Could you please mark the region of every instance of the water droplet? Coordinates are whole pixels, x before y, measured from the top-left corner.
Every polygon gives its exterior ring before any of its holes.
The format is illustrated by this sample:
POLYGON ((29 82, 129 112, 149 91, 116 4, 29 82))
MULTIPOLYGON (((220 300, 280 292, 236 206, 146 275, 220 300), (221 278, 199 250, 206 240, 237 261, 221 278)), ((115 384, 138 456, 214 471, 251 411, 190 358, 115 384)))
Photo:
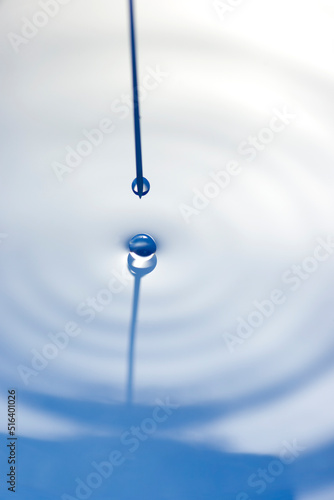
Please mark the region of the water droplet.
MULTIPOLYGON (((143 191, 142 196, 144 196, 149 192, 150 188, 150 184, 148 180, 144 177, 143 178, 143 191)), ((137 179, 133 179, 135 180, 132 183, 132 189, 134 193, 138 196, 138 190, 137 179)))
POLYGON ((140 258, 150 259, 154 255, 156 251, 156 244, 153 238, 146 234, 139 234, 130 239, 129 245, 130 255, 135 259, 139 257, 140 258))

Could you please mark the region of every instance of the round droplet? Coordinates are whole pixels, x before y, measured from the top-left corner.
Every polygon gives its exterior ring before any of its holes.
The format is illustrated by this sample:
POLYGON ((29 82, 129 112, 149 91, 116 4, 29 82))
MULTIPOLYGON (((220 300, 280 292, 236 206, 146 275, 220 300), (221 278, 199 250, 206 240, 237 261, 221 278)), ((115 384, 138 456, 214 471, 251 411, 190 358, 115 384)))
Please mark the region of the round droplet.
POLYGON ((143 258, 148 259, 155 255, 156 249, 156 244, 153 238, 146 234, 139 234, 130 239, 129 246, 130 254, 134 259, 138 258, 143 258))
MULTIPOLYGON (((144 177, 143 178, 143 191, 142 196, 144 196, 149 192, 150 188, 150 184, 148 180, 144 177)), ((138 196, 139 196, 138 190, 137 179, 134 179, 133 183, 132 181, 132 189, 134 193, 138 196)))

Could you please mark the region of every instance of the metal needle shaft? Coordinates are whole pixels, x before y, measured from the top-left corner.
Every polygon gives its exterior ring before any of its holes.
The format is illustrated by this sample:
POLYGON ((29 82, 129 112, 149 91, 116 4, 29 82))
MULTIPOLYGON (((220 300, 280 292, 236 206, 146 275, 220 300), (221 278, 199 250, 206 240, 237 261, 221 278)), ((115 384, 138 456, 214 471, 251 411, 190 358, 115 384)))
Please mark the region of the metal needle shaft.
POLYGON ((136 173, 138 192, 139 197, 141 198, 143 194, 143 178, 142 155, 141 141, 140 118, 139 108, 138 89, 137 72, 136 49, 134 18, 133 0, 129 0, 130 14, 131 47, 132 61, 132 69, 133 89, 134 119, 135 141, 136 163, 136 173))

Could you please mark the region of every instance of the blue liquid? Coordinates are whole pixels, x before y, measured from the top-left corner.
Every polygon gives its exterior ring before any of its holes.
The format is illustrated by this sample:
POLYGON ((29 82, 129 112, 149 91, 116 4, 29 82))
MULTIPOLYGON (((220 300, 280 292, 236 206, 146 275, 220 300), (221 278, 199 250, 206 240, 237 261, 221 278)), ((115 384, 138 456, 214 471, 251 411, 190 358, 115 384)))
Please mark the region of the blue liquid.
POLYGON ((155 254, 156 250, 156 244, 153 238, 146 234, 138 234, 131 239, 129 243, 129 248, 131 255, 135 258, 151 258, 155 254))
MULTIPOLYGON (((144 177, 143 178, 143 191, 142 196, 144 196, 149 192, 150 188, 150 184, 148 180, 144 177)), ((138 196, 138 190, 137 179, 133 179, 135 180, 132 183, 132 189, 134 193, 138 196)))

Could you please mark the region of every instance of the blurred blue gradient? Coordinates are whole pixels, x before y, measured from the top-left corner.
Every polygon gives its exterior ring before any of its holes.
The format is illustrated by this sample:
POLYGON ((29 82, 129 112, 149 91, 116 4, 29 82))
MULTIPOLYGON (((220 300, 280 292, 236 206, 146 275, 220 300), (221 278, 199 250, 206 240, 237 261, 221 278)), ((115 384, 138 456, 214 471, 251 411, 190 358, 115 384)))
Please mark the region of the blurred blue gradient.
POLYGON ((233 500, 332 500, 334 496, 334 450, 333 385, 334 381, 333 298, 334 252, 318 253, 319 242, 333 239, 333 94, 334 72, 332 62, 334 3, 330 0, 288 2, 244 1, 223 16, 212 0, 173 0, 167 3, 144 0, 136 2, 141 117, 144 171, 151 184, 151 192, 140 201, 131 191, 135 161, 131 98, 131 68, 127 2, 72 0, 41 17, 43 0, 3 0, 0 4, 1 111, 0 280, 1 467, 0 497, 9 498, 5 480, 7 469, 7 390, 17 389, 18 470, 16 500, 61 499, 65 493, 75 498, 76 477, 85 481, 95 463, 105 461, 113 449, 120 449, 127 460, 88 495, 93 500, 182 500, 207 498, 233 500), (158 267, 141 281, 131 406, 127 405, 128 355, 134 280, 128 269, 126 242, 137 233, 150 233, 157 242, 158 267), (151 418, 158 402, 168 399, 179 406, 132 453, 121 443, 123 433, 151 418), (248 482, 248 478, 278 461, 286 443, 297 442, 302 450, 260 494, 248 482), (293 117, 275 134, 270 126, 284 110, 293 117), (278 289, 285 302, 273 304, 278 289), (240 325, 248 324, 247 332, 240 336, 240 325), (258 313, 265 303, 271 314, 258 313), (249 325, 250 318, 258 318, 258 326, 249 325), (255 137, 258 146, 246 152, 255 137), (228 174, 226 185, 217 182, 228 174), (234 339, 233 349, 226 339, 234 339))

